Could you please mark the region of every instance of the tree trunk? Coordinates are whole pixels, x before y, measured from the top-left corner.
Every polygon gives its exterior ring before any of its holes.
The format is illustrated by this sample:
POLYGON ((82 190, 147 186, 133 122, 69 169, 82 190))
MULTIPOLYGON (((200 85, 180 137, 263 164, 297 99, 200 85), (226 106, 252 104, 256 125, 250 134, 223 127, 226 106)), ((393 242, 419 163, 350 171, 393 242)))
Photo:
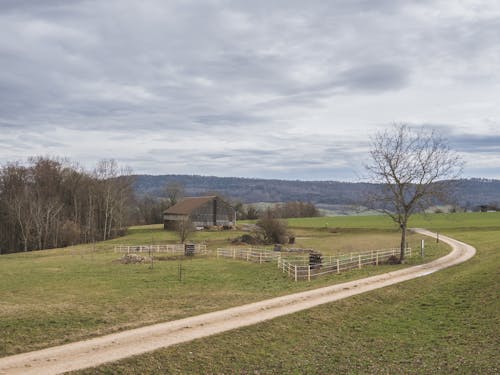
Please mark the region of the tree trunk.
POLYGON ((400 252, 400 256, 399 263, 403 263, 406 249, 406 244, 407 228, 407 224, 405 223, 403 224, 401 224, 401 237, 400 252))

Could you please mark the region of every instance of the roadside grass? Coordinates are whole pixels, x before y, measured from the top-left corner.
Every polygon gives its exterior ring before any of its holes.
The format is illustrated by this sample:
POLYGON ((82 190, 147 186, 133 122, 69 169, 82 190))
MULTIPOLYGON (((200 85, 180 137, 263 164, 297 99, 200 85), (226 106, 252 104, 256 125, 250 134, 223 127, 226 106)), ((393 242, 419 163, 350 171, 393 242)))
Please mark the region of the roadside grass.
MULTIPOLYGON (((500 221, 489 222, 478 216, 473 219, 477 228, 484 225, 485 229, 464 230, 464 222, 457 222, 458 229, 448 229, 443 233, 473 245, 479 250, 476 256, 467 262, 424 277, 374 291, 259 324, 160 350, 95 368, 76 372, 80 374, 134 374, 138 373, 159 374, 237 373, 272 374, 286 373, 297 374, 307 373, 332 374, 385 373, 424 374, 498 374, 500 370, 500 303, 498 297, 500 286, 499 268, 500 262, 500 228, 491 231, 488 226, 499 225, 500 221)), ((426 227, 437 229, 448 226, 447 221, 437 218, 426 227)))
MULTIPOLYGON (((132 227, 127 236, 93 245, 82 245, 61 249, 4 255, 0 257, 0 350, 0 356, 19 353, 158 322, 172 320, 295 292, 355 279, 396 269, 402 266, 389 266, 371 267, 324 277, 313 281, 296 283, 278 270, 275 264, 254 264, 236 260, 218 259, 211 257, 155 262, 152 270, 149 264, 125 265, 114 262, 121 256, 112 252, 114 244, 176 243, 177 239, 172 232, 164 232, 160 226, 132 227), (179 281, 178 269, 182 262, 183 280, 179 281)), ((355 229, 348 218, 348 229, 342 228, 334 232, 312 227, 298 227, 301 236, 311 239, 303 245, 316 245, 327 254, 347 252, 347 248, 339 245, 343 242, 357 251, 396 246, 393 241, 398 236, 394 229, 375 230, 380 217, 361 218, 366 229, 355 229)), ((243 232, 231 231, 195 232, 194 241, 205 241, 212 250, 219 246, 228 246, 231 239, 243 232)), ((430 241, 426 247, 426 262, 448 252, 447 246, 430 241)), ((409 245, 417 249, 421 237, 412 235, 409 245)), ((413 257, 408 264, 421 262, 419 257, 413 257)), ((491 225, 479 221, 477 225, 491 225)))

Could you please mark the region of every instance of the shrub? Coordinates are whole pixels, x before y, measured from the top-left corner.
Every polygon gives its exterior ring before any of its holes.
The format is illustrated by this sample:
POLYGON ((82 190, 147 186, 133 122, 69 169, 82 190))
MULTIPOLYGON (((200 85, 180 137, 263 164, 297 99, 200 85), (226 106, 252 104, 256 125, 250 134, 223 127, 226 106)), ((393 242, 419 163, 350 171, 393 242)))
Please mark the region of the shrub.
POLYGON ((276 219, 270 215, 266 215, 257 222, 257 225, 260 229, 265 243, 272 244, 272 243, 285 244, 289 242, 289 238, 293 236, 288 230, 287 223, 285 220, 276 219))

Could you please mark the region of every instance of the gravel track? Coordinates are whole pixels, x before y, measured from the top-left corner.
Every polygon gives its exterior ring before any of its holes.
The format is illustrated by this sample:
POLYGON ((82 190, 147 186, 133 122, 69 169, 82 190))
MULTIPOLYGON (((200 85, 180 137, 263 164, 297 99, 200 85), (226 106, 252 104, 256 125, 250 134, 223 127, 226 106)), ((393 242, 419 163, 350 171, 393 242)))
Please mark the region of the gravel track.
MULTIPOLYGON (((348 297, 430 274, 442 269, 461 263, 473 257, 476 251, 472 246, 440 234, 440 240, 450 245, 453 250, 447 255, 428 263, 353 281, 270 299, 214 312, 169 322, 156 324, 86 340, 26 353, 0 358, 0 374, 57 374, 91 367, 162 348, 257 323, 348 297)), ((412 229, 416 232, 435 237, 436 234, 423 229, 412 229)))

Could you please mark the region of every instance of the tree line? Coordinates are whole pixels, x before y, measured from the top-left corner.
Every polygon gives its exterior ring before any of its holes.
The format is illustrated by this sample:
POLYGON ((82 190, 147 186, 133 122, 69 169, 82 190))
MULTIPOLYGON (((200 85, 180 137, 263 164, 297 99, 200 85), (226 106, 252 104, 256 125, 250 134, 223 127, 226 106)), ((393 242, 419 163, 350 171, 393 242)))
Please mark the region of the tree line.
POLYGON ((114 160, 101 160, 91 172, 62 159, 43 157, 33 157, 28 159, 28 163, 12 162, 7 163, 0 168, 0 253, 46 249, 113 238, 123 233, 132 219, 133 185, 134 180, 128 168, 120 168, 114 160))
MULTIPOLYGON (((30 157, 27 163, 9 162, 0 166, 0 253, 47 249, 110 239, 124 234, 128 225, 136 224, 154 224, 163 222, 163 212, 169 207, 177 203, 185 195, 182 183, 170 182, 163 189, 163 197, 155 197, 148 195, 136 196, 134 189, 135 178, 129 168, 122 168, 113 160, 101 160, 93 169, 89 171, 64 159, 45 157, 30 157)), ((277 204, 262 210, 252 205, 245 205, 240 202, 228 200, 236 210, 239 219, 256 219, 266 216, 282 218, 320 216, 319 210, 313 204, 297 201, 277 204)))

